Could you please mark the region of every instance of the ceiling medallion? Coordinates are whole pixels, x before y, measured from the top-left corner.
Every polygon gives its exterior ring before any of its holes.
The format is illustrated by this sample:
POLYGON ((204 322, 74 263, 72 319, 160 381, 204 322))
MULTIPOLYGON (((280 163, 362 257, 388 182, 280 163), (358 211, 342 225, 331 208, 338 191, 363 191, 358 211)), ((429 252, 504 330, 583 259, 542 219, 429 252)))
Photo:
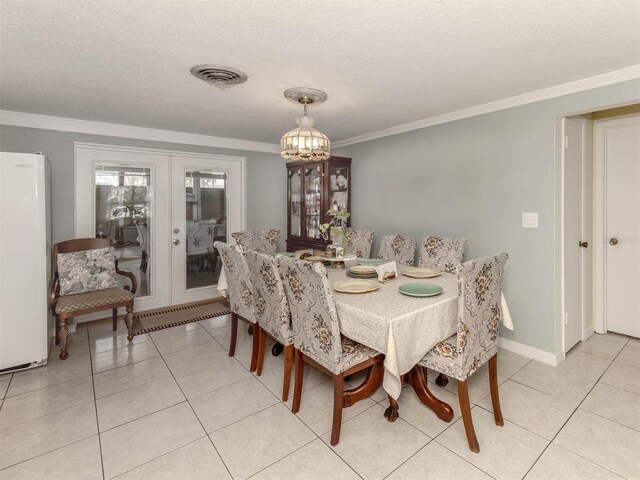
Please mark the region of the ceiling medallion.
POLYGON ((319 90, 303 87, 298 87, 285 90, 284 95, 288 100, 304 105, 303 116, 295 118, 298 127, 284 134, 281 140, 281 153, 282 157, 288 160, 303 160, 307 161, 322 160, 329 158, 330 154, 330 142, 328 137, 313 127, 314 119, 307 115, 307 105, 314 103, 323 103, 327 98, 327 94, 319 90))

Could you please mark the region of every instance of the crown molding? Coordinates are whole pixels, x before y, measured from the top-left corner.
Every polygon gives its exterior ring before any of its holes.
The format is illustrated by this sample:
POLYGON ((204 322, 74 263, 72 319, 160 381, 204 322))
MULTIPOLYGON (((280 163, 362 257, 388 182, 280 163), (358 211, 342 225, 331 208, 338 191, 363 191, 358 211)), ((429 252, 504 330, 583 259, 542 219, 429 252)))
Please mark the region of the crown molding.
POLYGON ((523 105, 609 85, 640 78, 640 64, 628 68, 544 89, 539 90, 497 101, 409 123, 333 142, 332 147, 336 148, 372 140, 428 127, 523 105))
POLYGON ((119 124, 106 123, 26 113, 4 110, 0 110, 0 124, 23 127, 108 136, 124 138, 131 138, 181 144, 193 145, 271 153, 280 153, 279 145, 274 144, 189 133, 163 130, 119 124))

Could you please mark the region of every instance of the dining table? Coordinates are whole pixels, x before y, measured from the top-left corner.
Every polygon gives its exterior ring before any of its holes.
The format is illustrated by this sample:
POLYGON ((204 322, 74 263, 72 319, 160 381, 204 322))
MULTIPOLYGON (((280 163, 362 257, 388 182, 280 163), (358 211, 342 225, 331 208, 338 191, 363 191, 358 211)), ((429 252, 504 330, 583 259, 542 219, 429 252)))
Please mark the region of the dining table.
MULTIPOLYGON (((415 278, 404 275, 410 267, 399 266, 397 277, 384 283, 378 283, 379 288, 366 293, 342 293, 334 290, 336 283, 348 280, 347 271, 354 261, 346 263, 347 269, 327 268, 327 276, 333 291, 341 332, 344 336, 384 354, 384 374, 380 376, 371 371, 360 387, 344 392, 343 404, 348 407, 371 394, 381 385, 390 398, 390 406, 384 413, 389 422, 398 419, 398 401, 404 385, 412 387, 419 399, 441 419, 448 422, 453 418, 453 411, 450 405, 438 399, 429 389, 424 369, 416 365, 435 345, 457 332, 458 294, 458 275, 442 272, 431 278, 415 278), (399 287, 409 283, 429 283, 442 287, 442 293, 433 296, 415 297, 401 293, 399 287)), ((503 294, 501 298, 502 322, 508 328, 513 330, 513 323, 503 294)), ((222 277, 217 289, 225 295, 226 283, 222 277)))

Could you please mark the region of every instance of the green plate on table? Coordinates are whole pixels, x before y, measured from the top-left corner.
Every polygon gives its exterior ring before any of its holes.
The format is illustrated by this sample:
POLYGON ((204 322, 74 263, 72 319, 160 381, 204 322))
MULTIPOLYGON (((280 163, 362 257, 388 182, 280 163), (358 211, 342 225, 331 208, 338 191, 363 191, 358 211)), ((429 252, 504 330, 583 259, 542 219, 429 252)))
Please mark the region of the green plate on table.
POLYGON ((360 258, 355 262, 359 265, 379 265, 383 263, 384 263, 384 261, 380 259, 368 259, 360 258))
POLYGON ((276 255, 280 255, 284 256, 291 257, 294 255, 293 252, 277 252, 276 255))
POLYGON ((443 293, 442 287, 438 285, 428 283, 424 283, 407 283, 399 286, 399 291, 404 294, 409 296, 418 297, 426 297, 435 296, 443 293))

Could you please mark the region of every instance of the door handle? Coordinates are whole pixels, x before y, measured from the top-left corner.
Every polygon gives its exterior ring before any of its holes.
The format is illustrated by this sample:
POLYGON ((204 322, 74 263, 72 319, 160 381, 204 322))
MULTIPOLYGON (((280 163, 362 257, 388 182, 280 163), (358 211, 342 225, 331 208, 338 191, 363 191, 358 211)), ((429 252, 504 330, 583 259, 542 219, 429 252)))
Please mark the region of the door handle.
POLYGON ((180 244, 180 240, 179 239, 175 239, 174 241, 173 239, 173 245, 177 245, 176 246, 180 244))
POLYGON ((614 237, 609 240, 610 245, 614 246, 618 244, 618 239, 614 237))
POLYGON ((588 246, 588 242, 584 241, 579 241, 579 247, 583 248, 587 248, 588 246))

